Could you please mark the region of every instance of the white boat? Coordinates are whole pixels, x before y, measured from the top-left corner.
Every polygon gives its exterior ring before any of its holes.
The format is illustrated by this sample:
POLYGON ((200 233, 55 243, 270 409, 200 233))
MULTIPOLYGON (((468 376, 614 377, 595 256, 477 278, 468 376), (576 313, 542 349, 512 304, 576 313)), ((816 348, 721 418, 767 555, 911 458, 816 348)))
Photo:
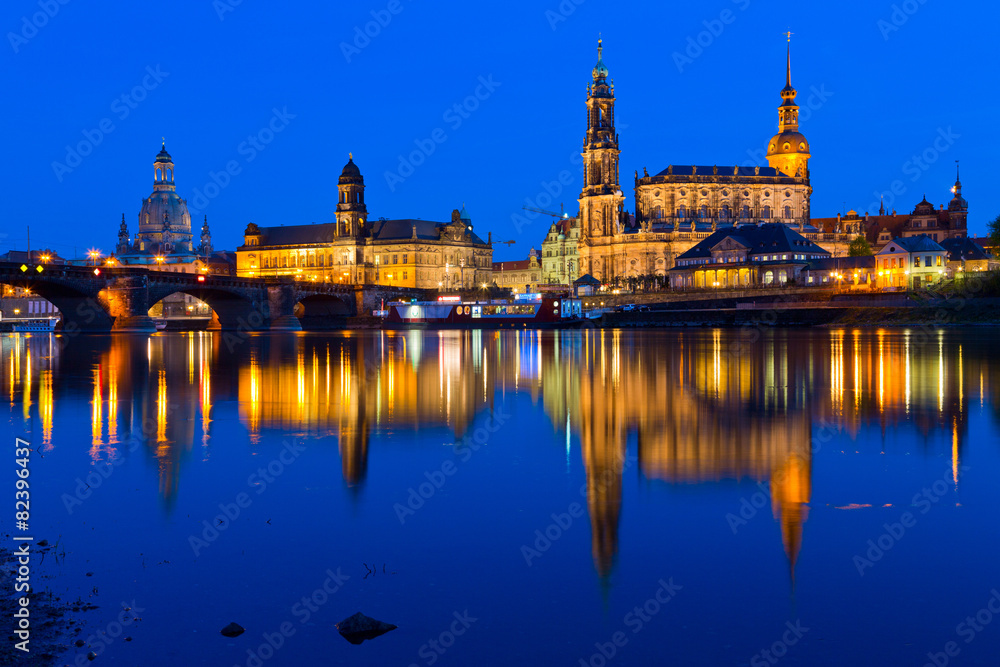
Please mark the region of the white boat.
POLYGON ((58 319, 51 319, 47 318, 44 319, 8 320, 14 333, 52 333, 55 329, 58 319))

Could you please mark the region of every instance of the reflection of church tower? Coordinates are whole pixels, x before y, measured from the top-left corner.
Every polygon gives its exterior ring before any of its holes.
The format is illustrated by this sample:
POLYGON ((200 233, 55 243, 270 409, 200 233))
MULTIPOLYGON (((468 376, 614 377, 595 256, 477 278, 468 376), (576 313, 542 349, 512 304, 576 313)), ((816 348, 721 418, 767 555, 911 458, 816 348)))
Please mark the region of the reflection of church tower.
POLYGON ((779 133, 769 141, 767 156, 769 166, 789 176, 795 177, 808 178, 808 161, 810 157, 808 140, 799 132, 799 106, 794 102, 797 94, 791 83, 790 66, 790 33, 787 57, 786 85, 781 92, 783 102, 779 107, 779 133))
POLYGON ((784 548, 789 559, 790 572, 794 581, 794 571, 801 545, 803 525, 808 516, 808 505, 811 495, 811 466, 808 455, 804 456, 796 452, 792 452, 772 470, 770 483, 772 510, 776 521, 780 523, 784 548))
POLYGON ((336 210, 337 234, 338 238, 358 238, 364 235, 367 211, 364 199, 364 193, 365 187, 363 178, 359 169, 355 164, 351 155, 339 178, 338 191, 339 198, 336 210))
POLYGON ((618 545, 618 527, 621 507, 622 477, 626 437, 617 406, 608 403, 603 399, 612 392, 611 387, 603 387, 599 369, 588 368, 580 378, 580 403, 587 406, 608 405, 607 409, 595 409, 580 413, 580 436, 583 459, 586 471, 587 500, 592 529, 592 552, 596 568, 601 578, 609 575, 613 567, 618 545))
MULTIPOLYGON (((613 85, 608 82, 609 72, 602 59, 602 42, 599 40, 598 53, 599 59, 592 72, 593 82, 588 88, 587 111, 587 129, 584 145, 583 159, 584 165, 584 186, 579 200, 581 228, 584 237, 610 236, 616 233, 617 224, 621 217, 623 198, 619 183, 619 147, 615 124, 615 102, 613 85)), ((591 267, 592 272, 602 273, 599 268, 591 267)))
POLYGON ((367 472, 369 437, 370 426, 367 419, 366 399, 369 389, 366 385, 365 359, 363 346, 359 344, 354 347, 348 371, 352 377, 347 390, 352 392, 342 397, 343 403, 338 424, 339 448, 342 461, 342 475, 348 487, 357 491, 366 478, 367 472))

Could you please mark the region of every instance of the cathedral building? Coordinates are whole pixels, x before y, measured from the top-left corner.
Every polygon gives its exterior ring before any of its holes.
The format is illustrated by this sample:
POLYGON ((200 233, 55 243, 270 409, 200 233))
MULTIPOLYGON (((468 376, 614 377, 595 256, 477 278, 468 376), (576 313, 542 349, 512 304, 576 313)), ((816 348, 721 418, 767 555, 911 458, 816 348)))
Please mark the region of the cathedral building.
POLYGON ((767 167, 671 165, 651 176, 644 167, 642 176, 634 172, 635 213, 626 212, 620 181, 620 147, 615 125, 615 90, 603 58, 603 47, 599 40, 598 61, 593 70, 587 98, 587 127, 583 149, 584 183, 579 202, 579 218, 551 227, 543 247, 545 282, 568 284, 577 276, 589 273, 603 282, 621 278, 657 275, 665 278, 679 256, 721 228, 730 228, 745 224, 781 223, 795 229, 810 241, 825 244, 842 238, 843 251, 861 226, 845 226, 826 232, 811 223, 810 210, 811 187, 809 177, 810 145, 799 130, 796 91, 791 83, 790 48, 787 55, 785 87, 781 90, 778 133, 768 142, 767 167), (570 253, 565 246, 570 245, 575 234, 579 236, 576 252, 570 253))
POLYGON ((197 272, 207 268, 213 258, 212 240, 206 217, 196 244, 192 230, 192 224, 186 201, 177 194, 174 177, 175 165, 164 144, 154 161, 154 186, 152 194, 143 200, 138 222, 138 233, 132 238, 123 214, 114 258, 109 259, 109 264, 119 263, 132 266, 148 266, 157 270, 185 272, 197 272))
POLYGON ((339 179, 335 222, 318 224, 262 227, 250 222, 246 229, 244 245, 237 249, 237 275, 249 277, 291 277, 297 279, 359 285, 375 284, 419 288, 452 290, 474 288, 485 282, 492 282, 492 243, 481 239, 474 231, 471 218, 466 210, 453 210, 450 222, 438 222, 416 219, 369 219, 364 193, 365 187, 362 174, 351 156, 339 179))

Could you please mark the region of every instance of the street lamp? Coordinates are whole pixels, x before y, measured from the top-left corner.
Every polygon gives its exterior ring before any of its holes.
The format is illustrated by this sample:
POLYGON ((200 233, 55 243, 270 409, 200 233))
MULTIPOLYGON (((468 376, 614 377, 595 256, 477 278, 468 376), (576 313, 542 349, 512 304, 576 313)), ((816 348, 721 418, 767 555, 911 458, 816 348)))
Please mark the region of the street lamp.
POLYGON ((101 252, 96 249, 91 249, 88 251, 88 255, 92 261, 92 265, 96 267, 97 259, 101 256, 101 252))
POLYGON ((160 267, 165 261, 165 257, 161 255, 159 255, 155 257, 156 264, 157 263, 160 267))

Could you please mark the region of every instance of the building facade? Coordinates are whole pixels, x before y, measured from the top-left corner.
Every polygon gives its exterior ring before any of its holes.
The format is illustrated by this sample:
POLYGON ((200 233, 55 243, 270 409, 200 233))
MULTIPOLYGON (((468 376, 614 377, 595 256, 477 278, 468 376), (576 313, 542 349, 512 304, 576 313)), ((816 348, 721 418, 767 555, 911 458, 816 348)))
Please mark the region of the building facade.
MULTIPOLYGON (((584 184, 579 201, 579 231, 577 275, 589 273, 605 283, 616 277, 666 276, 678 257, 720 229, 751 223, 779 223, 793 227, 812 242, 833 240, 810 223, 809 143, 799 131, 795 89, 791 85, 790 50, 787 57, 786 82, 779 111, 779 132, 768 142, 767 167, 672 165, 654 175, 634 173, 635 213, 626 212, 620 183, 619 140, 615 125, 615 94, 599 41, 597 63, 592 72, 592 83, 588 86, 587 123, 583 154, 584 184)), ((543 258, 559 256, 561 238, 550 229, 543 251, 543 258)), ((545 276, 557 279, 561 266, 555 262, 545 276)), ((846 236, 855 230, 844 229, 835 232, 846 236)))
POLYGON ((546 284, 570 285, 581 275, 579 269, 580 263, 579 256, 580 226, 578 218, 563 218, 552 224, 542 244, 542 282, 546 284))
POLYGON ((876 255, 876 264, 879 286, 906 289, 919 289, 941 281, 946 276, 947 258, 948 252, 925 233, 924 235, 892 239, 876 255))
POLYGON ((497 262, 492 263, 493 281, 500 287, 509 288, 515 293, 534 292, 540 284, 544 283, 543 276, 543 265, 539 260, 537 251, 532 247, 528 259, 515 261, 497 262))
POLYGON ((986 251, 984 247, 974 239, 966 237, 947 238, 939 243, 947 252, 947 264, 948 274, 953 277, 960 277, 964 274, 996 270, 1000 269, 1000 261, 992 254, 986 251))
POLYGON ((251 223, 246 227, 244 244, 237 249, 237 276, 290 277, 295 279, 350 284, 376 284, 431 289, 466 289, 492 282, 492 245, 475 234, 471 218, 465 209, 453 211, 450 222, 438 222, 416 219, 370 220, 365 202, 363 177, 351 156, 339 179, 335 222, 318 224, 263 227, 251 223))
POLYGON ((786 225, 779 223, 755 224, 718 230, 677 257, 676 266, 669 271, 671 286, 675 289, 696 289, 700 288, 719 289, 755 286, 779 286, 798 281, 800 273, 813 261, 831 257, 830 253, 786 225))

